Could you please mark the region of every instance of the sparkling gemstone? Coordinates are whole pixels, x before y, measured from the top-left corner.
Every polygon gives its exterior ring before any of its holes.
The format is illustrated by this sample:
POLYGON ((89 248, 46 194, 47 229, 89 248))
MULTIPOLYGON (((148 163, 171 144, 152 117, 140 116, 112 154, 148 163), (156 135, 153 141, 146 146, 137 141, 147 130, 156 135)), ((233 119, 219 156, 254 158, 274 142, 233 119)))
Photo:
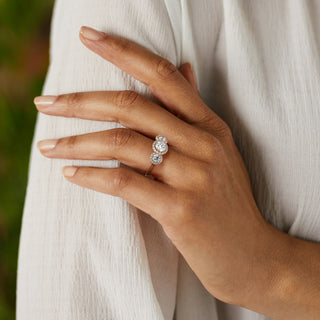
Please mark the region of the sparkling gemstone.
POLYGON ((167 139, 163 136, 159 135, 157 137, 156 135, 156 140, 160 141, 164 141, 162 142, 167 143, 167 139))
POLYGON ((152 162, 155 165, 157 165, 161 163, 162 161, 162 156, 160 154, 156 153, 152 153, 150 157, 151 164, 152 162))
POLYGON ((153 148, 154 152, 161 154, 165 154, 168 150, 168 145, 162 141, 158 140, 155 140, 153 144, 153 148))

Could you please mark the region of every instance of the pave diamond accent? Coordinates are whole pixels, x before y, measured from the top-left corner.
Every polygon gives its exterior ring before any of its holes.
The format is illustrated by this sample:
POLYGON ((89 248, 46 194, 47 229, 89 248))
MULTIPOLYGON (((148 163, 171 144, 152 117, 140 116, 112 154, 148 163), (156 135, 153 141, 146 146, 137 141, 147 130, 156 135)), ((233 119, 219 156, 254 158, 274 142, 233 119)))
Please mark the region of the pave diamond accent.
POLYGON ((150 160, 152 164, 157 165, 161 163, 163 159, 162 155, 157 153, 152 153, 150 157, 150 160))

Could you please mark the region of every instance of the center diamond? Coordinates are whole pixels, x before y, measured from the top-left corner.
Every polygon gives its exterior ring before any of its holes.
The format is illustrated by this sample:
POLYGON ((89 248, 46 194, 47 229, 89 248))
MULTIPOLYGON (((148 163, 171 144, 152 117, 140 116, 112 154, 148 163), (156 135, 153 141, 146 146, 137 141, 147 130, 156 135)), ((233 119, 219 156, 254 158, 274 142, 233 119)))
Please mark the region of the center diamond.
POLYGON ((168 150, 168 146, 165 142, 158 140, 153 143, 153 150, 158 153, 161 154, 165 154, 168 150))

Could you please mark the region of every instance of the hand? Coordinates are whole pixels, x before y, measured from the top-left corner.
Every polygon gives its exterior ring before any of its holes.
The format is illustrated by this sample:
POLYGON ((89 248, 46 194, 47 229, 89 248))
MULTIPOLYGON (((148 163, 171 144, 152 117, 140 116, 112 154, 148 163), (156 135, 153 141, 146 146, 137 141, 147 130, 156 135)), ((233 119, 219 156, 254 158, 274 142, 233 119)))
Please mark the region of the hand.
POLYGON ((63 171, 66 178, 71 182, 94 190, 123 198, 157 220, 203 284, 212 295, 226 302, 251 306, 248 301, 271 286, 277 274, 272 266, 276 258, 274 244, 279 234, 262 217, 257 207, 246 168, 233 139, 231 131, 227 124, 204 103, 197 91, 195 78, 186 65, 179 71, 173 64, 143 47, 124 38, 99 32, 83 27, 80 36, 81 41, 90 49, 148 86, 152 93, 158 100, 158 104, 132 91, 113 91, 73 93, 56 96, 43 96, 35 99, 38 110, 48 115, 117 122, 126 127, 39 142, 38 146, 44 156, 51 158, 106 160, 117 159, 128 167, 110 168, 78 167, 65 167, 63 171), (169 150, 161 164, 154 167, 152 173, 155 179, 146 178, 143 174, 150 166, 149 157, 152 152, 152 144, 157 134, 163 135, 168 139, 169 150))

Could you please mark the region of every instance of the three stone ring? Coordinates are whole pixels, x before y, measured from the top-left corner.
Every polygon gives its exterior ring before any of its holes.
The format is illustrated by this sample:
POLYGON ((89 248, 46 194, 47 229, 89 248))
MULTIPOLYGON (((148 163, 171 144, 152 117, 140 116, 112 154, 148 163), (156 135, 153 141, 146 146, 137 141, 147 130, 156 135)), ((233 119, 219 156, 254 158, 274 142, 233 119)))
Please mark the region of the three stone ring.
POLYGON ((146 171, 145 176, 149 176, 152 170, 155 165, 159 165, 163 160, 163 155, 167 153, 168 151, 168 147, 167 140, 164 136, 160 135, 157 135, 154 142, 153 143, 152 148, 154 152, 150 155, 150 160, 151 164, 148 170, 146 171))

